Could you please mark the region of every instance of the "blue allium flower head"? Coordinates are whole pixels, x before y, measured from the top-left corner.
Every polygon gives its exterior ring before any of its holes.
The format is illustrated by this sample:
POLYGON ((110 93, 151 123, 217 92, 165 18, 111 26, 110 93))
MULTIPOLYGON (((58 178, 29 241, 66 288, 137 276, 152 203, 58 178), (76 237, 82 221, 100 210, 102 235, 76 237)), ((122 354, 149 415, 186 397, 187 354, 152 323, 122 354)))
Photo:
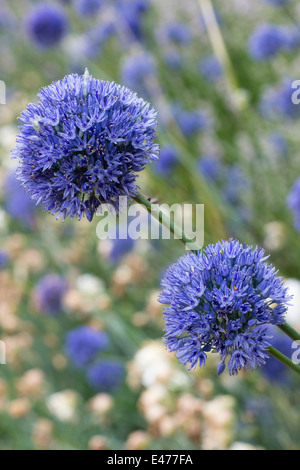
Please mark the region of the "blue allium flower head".
POLYGON ((81 16, 92 17, 96 14, 97 14, 100 9, 105 2, 105 0, 75 0, 74 3, 74 8, 77 14, 81 16))
POLYGON ((153 168, 155 172, 159 175, 164 176, 169 176, 173 169, 176 165, 178 162, 178 152, 176 148, 172 145, 167 145, 163 147, 162 147, 160 151, 160 156, 159 160, 155 161, 153 165, 153 168))
POLYGON ((293 214, 294 218, 294 225, 297 230, 300 231, 300 178, 298 178, 293 185, 287 199, 287 204, 289 208, 293 214))
POLYGON ((16 177, 15 173, 9 173, 6 178, 4 184, 4 207, 7 213, 14 219, 18 221, 26 228, 32 228, 35 223, 37 211, 37 208, 34 202, 24 190, 19 182, 16 177))
POLYGON ((223 71, 222 66, 218 60, 214 55, 210 55, 201 59, 198 64, 198 70, 205 80, 212 82, 214 82, 218 79, 219 79, 222 74, 223 71))
POLYGON ((106 359, 91 366, 88 371, 87 376, 88 381, 90 385, 94 388, 99 391, 108 392, 112 392, 117 390, 121 385, 123 381, 124 377, 124 366, 122 362, 118 360, 106 359))
POLYGON ((120 196, 134 196, 138 189, 135 183, 138 172, 142 171, 148 162, 157 158, 159 147, 155 144, 156 132, 156 112, 151 106, 129 89, 116 84, 95 79, 87 72, 83 75, 72 74, 40 91, 38 104, 29 104, 20 119, 23 124, 20 129, 16 148, 13 152, 14 157, 19 158, 18 177, 25 189, 37 203, 43 203, 45 210, 63 218, 68 217, 81 219, 85 215, 91 221, 100 204, 111 204, 118 212, 120 196))
POLYGON ((51 316, 55 316, 60 314, 63 310, 63 305, 64 297, 68 289, 68 284, 66 280, 58 275, 54 274, 47 274, 41 278, 35 287, 33 294, 36 307, 40 312, 51 316))
POLYGON ((81 326, 66 335, 66 339, 65 352, 70 359, 77 367, 81 367, 87 365, 95 359, 98 353, 102 352, 109 345, 109 339, 106 333, 102 331, 98 331, 91 327, 87 326, 81 326))
POLYGON ((160 296, 160 302, 168 305, 164 311, 165 327, 165 341, 169 351, 176 351, 176 356, 183 365, 190 364, 190 368, 205 364, 208 350, 219 353, 220 359, 217 373, 223 373, 227 360, 229 375, 237 374, 240 369, 253 369, 263 364, 268 356, 266 349, 269 345, 269 336, 267 330, 269 324, 284 324, 287 304, 290 299, 281 277, 277 277, 274 267, 267 263, 264 251, 257 247, 244 246, 236 240, 229 239, 206 247, 205 252, 188 253, 171 266, 162 279, 162 292, 160 296))
POLYGON ((56 5, 49 3, 43 3, 36 6, 29 14, 26 20, 27 31, 30 38, 35 45, 41 48, 50 48, 55 46, 60 43, 67 31, 68 27, 68 18, 63 8, 58 5, 56 5))
POLYGON ((286 35, 281 27, 273 24, 262 24, 256 29, 249 39, 248 46, 250 56, 255 60, 259 61, 267 59, 272 58, 278 54, 278 52, 282 50, 282 48, 286 46, 286 35))

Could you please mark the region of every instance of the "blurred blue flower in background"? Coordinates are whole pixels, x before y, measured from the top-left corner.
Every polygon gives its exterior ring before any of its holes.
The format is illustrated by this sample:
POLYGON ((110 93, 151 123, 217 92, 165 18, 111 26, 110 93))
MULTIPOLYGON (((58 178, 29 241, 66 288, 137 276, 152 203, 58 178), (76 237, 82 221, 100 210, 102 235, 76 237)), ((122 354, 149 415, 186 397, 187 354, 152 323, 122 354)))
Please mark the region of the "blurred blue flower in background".
POLYGON ((292 98, 294 91, 292 87, 293 80, 289 79, 285 79, 279 86, 275 88, 271 88, 267 89, 261 99, 260 106, 260 110, 262 114, 265 118, 272 119, 277 118, 297 119, 300 115, 300 106, 293 103, 292 98))
POLYGON ((202 174, 205 179, 215 182, 216 182, 221 179, 220 178, 222 174, 223 170, 221 162, 215 157, 210 155, 205 155, 205 154, 200 156, 197 163, 197 167, 198 171, 202 174))
POLYGON ((291 51, 299 47, 300 43, 300 31, 298 27, 282 27, 283 34, 285 35, 285 41, 284 46, 286 50, 291 51))
POLYGON ((287 4, 290 0, 264 0, 265 3, 267 3, 271 4, 275 6, 283 6, 287 4))
POLYGON ((73 0, 72 3, 77 14, 81 16, 92 17, 98 13, 100 9, 106 1, 107 0, 73 0))
POLYGON ((164 24, 164 34, 167 40, 174 43, 178 45, 186 45, 190 43, 192 39, 192 35, 191 30, 187 24, 182 22, 173 22, 168 24, 164 24))
POLYGON ((162 291, 159 299, 161 303, 168 305, 164 310, 165 332, 164 339, 169 351, 176 351, 176 356, 183 365, 190 364, 190 369, 205 364, 208 351, 215 351, 219 353, 221 360, 218 367, 218 374, 224 372, 227 358, 229 375, 237 374, 240 369, 253 369, 263 364, 268 356, 269 337, 266 326, 270 324, 284 324, 287 307, 290 297, 281 277, 277 277, 274 266, 265 262, 266 258, 264 250, 256 247, 245 246, 233 239, 205 247, 205 252, 188 253, 171 266, 162 279, 162 291))
POLYGON ((187 137, 191 137, 195 136, 198 132, 206 130, 210 125, 210 120, 208 115, 205 111, 199 110, 187 110, 183 108, 181 104, 177 103, 173 107, 173 113, 179 127, 182 133, 187 137))
POLYGON ((282 27, 274 24, 263 24, 258 26, 254 32, 253 32, 248 41, 248 47, 249 53, 252 58, 257 61, 261 61, 267 59, 275 57, 286 45, 286 34, 282 27))
POLYGON ((47 274, 41 278, 36 285, 33 292, 33 298, 36 309, 45 315, 56 316, 62 313, 64 308, 64 297, 68 290, 68 284, 66 279, 56 274, 47 274))
POLYGON ((9 256, 7 252, 5 250, 1 249, 0 250, 0 270, 6 267, 9 261, 9 256))
POLYGON ((172 145, 166 145, 161 147, 159 159, 154 162, 152 166, 153 170, 160 176, 169 176, 174 168, 178 162, 178 150, 172 145))
POLYGON ((273 132, 269 134, 269 140, 274 150, 275 156, 282 157, 286 156, 289 148, 287 139, 284 136, 284 135, 278 132, 273 132))
POLYGON ((183 56, 177 51, 179 50, 170 49, 172 50, 167 50, 164 54, 164 61, 167 66, 172 69, 178 70, 178 69, 182 68, 183 62, 183 56))
POLYGON ((108 21, 101 24, 99 24, 93 28, 88 29, 84 37, 85 46, 84 49, 84 55, 90 59, 95 58, 101 54, 101 50, 104 45, 109 38, 115 33, 115 26, 112 21, 108 21))
POLYGON ((36 220, 37 208, 34 202, 24 190, 20 183, 17 179, 15 173, 9 173, 6 177, 4 184, 4 207, 7 213, 14 219, 18 221, 26 228, 33 228, 36 220))
POLYGON ((142 40, 143 34, 143 23, 144 15, 150 7, 150 3, 149 0, 117 0, 115 7, 115 12, 118 25, 118 29, 123 31, 123 35, 125 34, 128 42, 139 40, 138 41, 142 40))
POLYGON ((287 204, 289 208, 293 214, 294 218, 294 225, 297 230, 300 231, 300 178, 298 178, 293 185, 288 196, 287 200, 287 204))
POLYGON ((108 392, 112 392, 117 390, 121 385, 123 381, 125 372, 123 363, 121 361, 112 359, 107 359, 94 364, 88 369, 87 378, 90 385, 98 391, 108 392))
MULTIPOLYGON (((135 245, 135 241, 129 236, 128 229, 128 225, 125 227, 123 224, 117 223, 116 228, 116 234, 109 235, 109 238, 105 244, 105 252, 104 254, 106 259, 113 265, 117 265, 123 257, 132 251, 135 245), (125 234, 125 238, 123 238, 123 234, 125 234), (122 233, 122 238, 120 237, 122 233)), ((130 220, 130 217, 127 218, 130 220)))
POLYGON ((223 70, 222 66, 217 58, 213 55, 210 55, 203 58, 198 62, 198 67, 197 65, 198 70, 204 79, 208 81, 209 82, 214 82, 220 78, 222 76, 223 70))
POLYGON ((250 184, 249 178, 245 174, 240 167, 236 164, 228 165, 224 171, 225 175, 225 181, 224 185, 222 189, 222 193, 228 202, 232 204, 238 204, 241 200, 241 195, 250 184))
MULTIPOLYGON (((272 356, 270 356, 262 367, 261 371, 268 380, 282 384, 288 384, 291 378, 289 370, 285 365, 276 359, 272 356)), ((278 328, 274 327, 269 327, 269 333, 272 338, 270 342, 271 345, 278 350, 287 357, 291 357, 292 353, 292 347, 293 340, 286 335, 281 332, 278 328)))
POLYGON ((67 333, 65 344, 65 351, 72 363, 78 367, 86 366, 96 358, 97 354, 106 349, 109 344, 109 339, 107 334, 103 331, 99 331, 89 326, 79 326, 78 328, 67 333))
POLYGON ((40 48, 50 48, 58 45, 65 35, 68 29, 68 18, 63 8, 58 5, 50 3, 43 3, 35 6, 26 18, 26 27, 29 37, 36 46, 40 48))
POLYGON ((6 5, 1 5, 0 8, 0 31, 2 28, 5 29, 15 27, 15 18, 12 11, 8 9, 6 5))
POLYGON ((156 67, 156 63, 154 57, 150 54, 145 52, 141 52, 133 55, 127 55, 121 67, 120 73, 121 79, 121 83, 131 89, 143 94, 149 95, 149 89, 148 85, 151 80, 156 74, 157 70, 156 67))

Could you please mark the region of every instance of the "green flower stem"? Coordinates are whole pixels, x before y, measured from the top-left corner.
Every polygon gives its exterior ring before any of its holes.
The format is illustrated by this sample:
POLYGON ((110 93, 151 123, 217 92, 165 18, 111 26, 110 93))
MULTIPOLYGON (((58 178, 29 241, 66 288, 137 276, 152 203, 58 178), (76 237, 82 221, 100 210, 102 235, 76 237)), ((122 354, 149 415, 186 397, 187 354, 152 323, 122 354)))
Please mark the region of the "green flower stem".
POLYGON ((287 357, 279 351, 273 347, 271 346, 268 347, 268 352, 275 358, 291 369, 293 370, 300 375, 300 366, 299 366, 294 363, 287 357))
POLYGON ((178 226, 163 212, 159 209, 158 205, 151 203, 147 198, 142 195, 138 193, 133 199, 138 203, 146 207, 147 211, 159 221, 163 225, 170 230, 174 237, 182 241, 185 245, 188 244, 193 245, 193 250, 200 250, 201 248, 197 246, 194 241, 185 234, 182 228, 178 226))
POLYGON ((291 326, 287 323, 282 324, 284 325, 279 325, 279 328, 292 339, 295 341, 300 340, 300 333, 298 332, 291 326))

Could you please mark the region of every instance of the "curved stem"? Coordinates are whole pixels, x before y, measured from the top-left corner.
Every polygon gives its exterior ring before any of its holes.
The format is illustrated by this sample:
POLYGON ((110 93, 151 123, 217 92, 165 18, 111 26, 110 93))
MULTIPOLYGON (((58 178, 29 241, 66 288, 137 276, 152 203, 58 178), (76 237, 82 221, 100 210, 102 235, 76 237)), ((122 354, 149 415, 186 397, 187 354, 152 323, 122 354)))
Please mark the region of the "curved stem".
POLYGON ((293 370, 300 375, 300 366, 294 363, 287 357, 279 351, 273 347, 271 346, 268 347, 268 352, 275 358, 291 369, 293 370))
POLYGON ((152 204, 149 199, 142 195, 138 193, 133 199, 138 203, 144 206, 147 210, 149 214, 153 216, 173 234, 177 239, 181 240, 184 245, 189 245, 189 249, 196 250, 201 250, 201 247, 197 246, 195 242, 190 238, 185 233, 182 228, 175 224, 174 221, 169 218, 165 213, 161 211, 158 204, 152 204))

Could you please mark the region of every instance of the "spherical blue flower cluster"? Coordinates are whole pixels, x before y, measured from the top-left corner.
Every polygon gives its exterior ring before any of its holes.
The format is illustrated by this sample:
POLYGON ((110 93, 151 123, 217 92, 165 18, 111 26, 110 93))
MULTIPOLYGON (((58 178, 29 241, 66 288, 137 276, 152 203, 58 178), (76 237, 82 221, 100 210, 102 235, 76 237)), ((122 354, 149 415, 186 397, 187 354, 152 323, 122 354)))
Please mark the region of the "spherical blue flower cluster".
POLYGON ((117 390, 120 386, 123 380, 124 374, 124 366, 122 362, 118 360, 108 359, 99 362, 90 367, 88 371, 87 376, 88 381, 92 387, 99 391, 104 392, 112 392, 117 390))
POLYGON ((4 207, 6 211, 11 217, 19 222, 26 228, 32 228, 35 223, 37 211, 37 208, 35 204, 26 192, 25 192, 20 183, 17 179, 15 173, 9 173, 6 178, 4 182, 4 207))
POLYGON ((68 217, 81 219, 85 215, 90 222, 101 203, 111 204, 118 211, 119 196, 134 196, 137 192, 135 181, 138 173, 153 159, 157 158, 159 147, 155 142, 156 134, 156 112, 151 106, 129 89, 116 84, 95 79, 87 72, 83 75, 73 74, 40 90, 38 104, 29 104, 20 119, 23 124, 20 128, 17 147, 13 152, 14 157, 20 159, 17 174, 25 189, 37 203, 43 203, 45 210, 63 218, 68 217))
POLYGON ((287 204, 289 208, 293 214, 294 218, 294 225, 297 230, 300 231, 300 178, 298 178, 293 185, 287 199, 287 204))
POLYGON ((66 341, 65 350, 67 355, 75 366, 80 367, 87 365, 95 359, 98 353, 102 352, 109 345, 109 338, 105 332, 96 330, 94 328, 84 325, 70 332, 66 336, 66 341))
POLYGON ((237 374, 240 369, 255 368, 265 363, 269 341, 267 330, 269 324, 281 324, 285 321, 284 317, 290 297, 281 277, 277 277, 274 267, 267 263, 264 251, 258 248, 253 249, 249 246, 244 246, 235 239, 207 246, 204 252, 188 253, 171 266, 162 279, 162 292, 160 296, 160 302, 168 305, 164 311, 165 329, 165 341, 169 351, 176 351, 176 356, 183 365, 190 364, 190 368, 205 364, 207 352, 212 351, 219 353, 221 359, 217 369, 219 374, 224 371, 227 359, 229 375, 237 374))
POLYGON ((35 287, 33 294, 35 305, 38 310, 42 313, 47 315, 54 316, 59 315, 63 310, 63 305, 64 297, 68 289, 68 284, 66 280, 58 275, 54 274, 48 274, 41 278, 35 287))
POLYGON ((272 24, 262 24, 256 29, 249 39, 248 46, 249 53, 251 57, 255 60, 260 61, 267 59, 272 58, 278 54, 287 44, 287 37, 285 32, 282 27, 272 24))
POLYGON ((43 3, 36 6, 29 14, 26 20, 27 31, 30 38, 35 45, 40 48, 50 48, 55 46, 60 43, 67 31, 68 27, 68 18, 62 7, 49 3, 43 3))

